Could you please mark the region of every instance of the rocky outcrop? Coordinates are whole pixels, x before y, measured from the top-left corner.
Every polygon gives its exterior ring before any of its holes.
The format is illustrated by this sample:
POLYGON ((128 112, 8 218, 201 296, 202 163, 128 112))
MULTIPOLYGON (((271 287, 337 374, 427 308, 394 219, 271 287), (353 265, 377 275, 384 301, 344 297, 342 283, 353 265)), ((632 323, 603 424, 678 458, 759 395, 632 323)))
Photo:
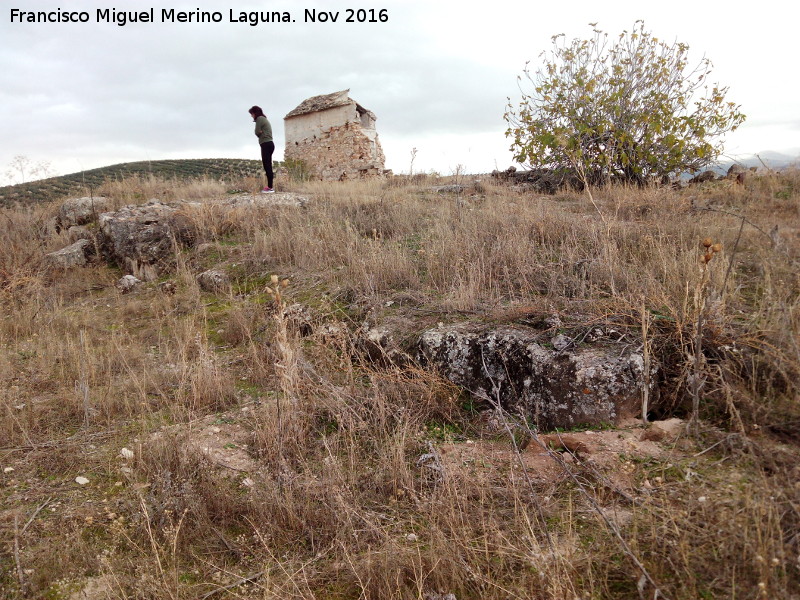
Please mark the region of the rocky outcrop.
POLYGON ((58 231, 67 230, 74 226, 84 225, 98 220, 100 214, 109 210, 111 205, 107 198, 103 197, 84 197, 66 200, 60 207, 56 219, 56 226, 58 231))
MULTIPOLYGON (((418 344, 418 358, 422 363, 435 368, 447 378, 479 398, 495 401, 512 412, 525 414, 541 429, 617 423, 626 418, 640 416, 642 392, 647 381, 655 381, 655 371, 645 376, 643 356, 631 344, 614 341, 613 336, 595 334, 591 343, 586 340, 566 340, 566 335, 554 338, 556 346, 547 333, 518 326, 506 326, 494 329, 474 324, 441 326, 423 333, 418 344)), ((655 391, 651 382, 651 399, 655 391)))
POLYGON ((748 168, 743 165, 737 163, 733 163, 729 168, 726 173, 726 178, 730 180, 734 180, 737 184, 742 185, 745 183, 747 176, 750 172, 748 168))
POLYGON ((690 184, 697 184, 716 180, 717 176, 715 172, 710 170, 706 170, 691 178, 689 181, 690 184))
POLYGON ((493 178, 508 182, 519 186, 521 190, 527 190, 539 193, 554 194, 565 187, 583 190, 583 181, 576 171, 568 169, 534 169, 526 171, 519 171, 513 166, 503 171, 494 170, 491 174, 493 178))
POLYGON ((65 269, 87 265, 89 260, 94 254, 95 246, 89 239, 81 239, 76 242, 55 252, 50 253, 45 256, 45 263, 52 268, 60 268, 65 269))
POLYGON ((733 163, 728 169, 726 173, 726 177, 731 179, 736 178, 737 175, 750 172, 749 169, 743 165, 737 163, 733 163))
POLYGON ((188 247, 193 245, 196 239, 193 223, 186 215, 177 208, 155 201, 139 206, 129 206, 112 213, 104 213, 98 218, 104 253, 126 271, 144 281, 151 281, 170 268, 174 260, 176 246, 188 247))
MULTIPOLYGON (((216 212, 229 213, 264 208, 305 208, 311 200, 308 196, 289 192, 262 195, 240 194, 231 198, 216 199, 205 202, 182 202, 170 205, 153 200, 143 205, 127 206, 117 211, 99 213, 100 210, 107 210, 110 205, 107 199, 100 197, 71 199, 63 204, 53 222, 53 231, 66 231, 69 241, 89 240, 92 246, 101 248, 103 257, 141 280, 150 281, 165 273, 174 265, 176 247, 191 247, 197 240, 194 215, 201 215, 209 206, 216 212), (97 227, 85 226, 95 220, 99 223, 97 227)), ((46 258, 50 264, 66 267, 86 265, 74 244, 46 258)), ((88 244, 81 244, 79 248, 88 249, 88 244)))

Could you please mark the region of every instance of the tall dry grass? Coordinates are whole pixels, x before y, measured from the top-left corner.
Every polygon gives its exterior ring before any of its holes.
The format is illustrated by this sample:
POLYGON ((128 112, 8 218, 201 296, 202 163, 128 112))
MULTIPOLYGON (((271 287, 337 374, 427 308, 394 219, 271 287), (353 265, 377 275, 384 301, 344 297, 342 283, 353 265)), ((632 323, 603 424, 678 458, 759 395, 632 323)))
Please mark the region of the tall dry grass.
MULTIPOLYGON (((4 391, 0 408, 0 464, 15 469, 3 475, 1 593, 9 597, 58 597, 91 577, 112 582, 105 596, 117 598, 437 598, 641 598, 655 595, 634 558, 668 598, 791 598, 800 594, 797 479, 799 324, 798 178, 793 173, 750 180, 743 188, 721 184, 686 191, 607 188, 593 193, 605 221, 579 192, 540 196, 483 180, 455 196, 435 193, 427 180, 292 184, 314 198, 308 207, 220 211, 207 202, 186 210, 199 232, 198 247, 179 251, 173 293, 155 284, 125 296, 113 286, 120 273, 101 264, 68 273, 45 271, 40 257, 66 242, 45 226, 56 206, 3 212, 0 257, 0 376, 4 391), (619 456, 633 489, 621 494, 591 463, 573 459, 555 479, 529 472, 503 434, 485 442, 503 447, 507 461, 447 462, 443 445, 477 436, 472 404, 456 387, 413 366, 380 365, 365 358, 353 333, 364 320, 394 316, 425 324, 469 318, 528 322, 556 313, 570 332, 608 324, 636 340, 647 321, 650 348, 663 367, 658 415, 689 415, 693 377, 705 377, 700 406, 701 436, 666 459, 619 456), (248 434, 232 443, 256 465, 245 472, 220 465, 197 445, 198 432, 234 424, 248 434), (229 293, 202 292, 194 275, 208 267, 223 267, 233 279, 229 293), (310 307, 314 319, 334 326, 303 331, 286 309, 295 301, 310 307), (701 270, 705 237, 724 246, 701 270), (291 282, 276 303, 274 278, 291 282), (614 518, 611 526, 594 510, 597 503, 614 518), (123 445, 136 451, 129 463, 118 454, 123 445), (74 477, 86 473, 92 483, 76 488, 74 477)), ((203 181, 188 187, 153 179, 109 183, 102 191, 117 205, 158 199, 217 198, 227 190, 203 181)))

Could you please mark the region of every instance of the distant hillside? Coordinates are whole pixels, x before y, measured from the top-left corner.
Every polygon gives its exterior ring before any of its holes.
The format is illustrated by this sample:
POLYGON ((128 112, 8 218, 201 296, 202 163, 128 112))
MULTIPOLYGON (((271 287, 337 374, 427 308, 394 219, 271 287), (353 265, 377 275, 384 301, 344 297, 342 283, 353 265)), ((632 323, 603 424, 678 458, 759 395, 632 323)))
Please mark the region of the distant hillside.
POLYGON ((764 167, 775 170, 780 170, 788 167, 795 166, 800 162, 800 149, 794 149, 784 152, 764 151, 754 155, 740 158, 737 160, 729 160, 720 163, 712 169, 724 174, 734 163, 742 165, 748 168, 753 167, 759 168, 764 167))
POLYGON ((78 195, 87 195, 106 181, 122 179, 135 175, 145 176, 152 175, 162 178, 189 179, 203 176, 216 179, 230 179, 261 174, 261 161, 238 159, 186 159, 184 160, 165 160, 125 163, 83 171, 78 173, 44 179, 16 185, 0 187, 0 206, 8 206, 18 203, 35 203, 48 201, 65 196, 78 195))

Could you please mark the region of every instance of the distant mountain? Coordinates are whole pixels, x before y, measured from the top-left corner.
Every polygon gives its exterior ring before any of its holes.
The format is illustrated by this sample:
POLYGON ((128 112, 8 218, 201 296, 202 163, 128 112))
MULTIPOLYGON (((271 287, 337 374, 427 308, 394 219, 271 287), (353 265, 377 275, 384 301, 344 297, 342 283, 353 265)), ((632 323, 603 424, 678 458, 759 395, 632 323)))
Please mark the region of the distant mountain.
POLYGON ((717 165, 712 169, 725 174, 732 164, 740 164, 746 167, 766 167, 776 170, 780 170, 790 166, 795 166, 800 165, 800 148, 794 148, 779 152, 767 150, 750 156, 744 157, 734 160, 728 160, 717 165))
POLYGON ((0 206, 7 206, 17 203, 32 203, 45 202, 72 195, 90 195, 102 184, 108 181, 119 180, 136 175, 143 176, 151 175, 166 179, 188 179, 202 177, 208 177, 214 179, 233 179, 245 176, 258 175, 262 172, 261 161, 238 159, 185 159, 183 160, 166 160, 125 163, 88 170, 81 172, 9 186, 0 187, 0 206))

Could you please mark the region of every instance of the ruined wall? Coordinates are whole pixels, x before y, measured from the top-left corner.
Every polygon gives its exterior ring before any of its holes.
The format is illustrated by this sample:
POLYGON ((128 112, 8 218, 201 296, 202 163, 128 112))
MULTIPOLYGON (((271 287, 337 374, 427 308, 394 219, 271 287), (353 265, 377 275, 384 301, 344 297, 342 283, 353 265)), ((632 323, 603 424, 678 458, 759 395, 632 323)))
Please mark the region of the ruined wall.
POLYGON ((298 142, 311 139, 334 126, 339 126, 349 121, 357 121, 355 103, 340 106, 321 111, 313 112, 285 119, 285 135, 287 148, 298 142))
MULTIPOLYGON (((308 130, 310 122, 322 116, 326 123, 329 119, 325 114, 334 110, 297 117, 286 121, 287 141, 284 155, 287 160, 300 160, 306 165, 311 176, 325 180, 342 180, 370 176, 378 176, 384 173, 385 158, 375 129, 366 129, 362 127, 360 118, 354 121, 350 120, 338 125, 326 125, 324 130, 317 129, 311 136, 291 141, 289 123, 302 119, 306 122, 294 125, 294 131, 308 130)), ((356 112, 354 107, 338 107, 351 109, 356 112)))

